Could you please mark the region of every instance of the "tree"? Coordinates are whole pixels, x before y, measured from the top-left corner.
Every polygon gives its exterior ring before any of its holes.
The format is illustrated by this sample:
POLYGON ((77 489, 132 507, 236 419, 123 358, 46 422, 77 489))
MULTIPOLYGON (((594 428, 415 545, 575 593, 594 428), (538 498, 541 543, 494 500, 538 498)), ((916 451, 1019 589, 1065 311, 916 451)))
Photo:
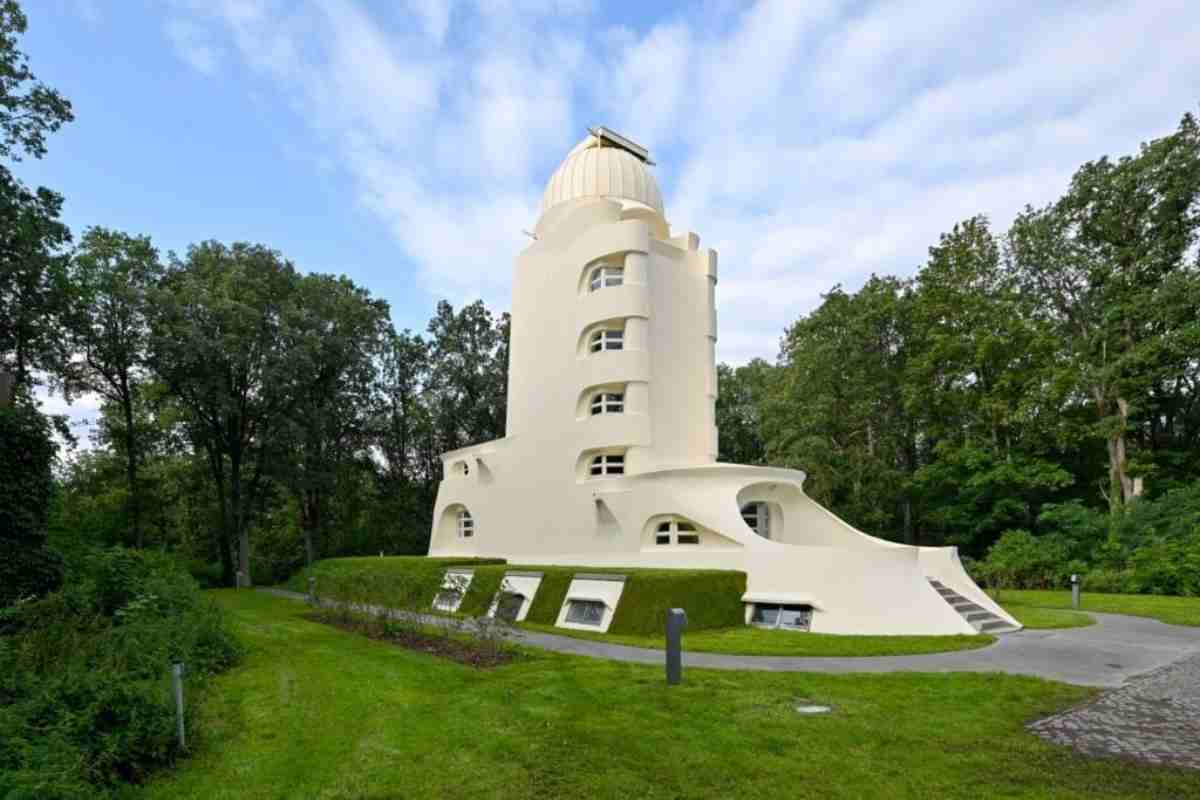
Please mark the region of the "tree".
POLYGON ((240 243, 227 246, 211 241, 190 247, 184 261, 173 256, 160 286, 152 294, 150 363, 154 371, 189 414, 188 431, 194 446, 206 454, 221 514, 218 544, 225 582, 233 582, 232 545, 237 543, 240 573, 250 583, 248 522, 267 472, 270 436, 285 423, 293 407, 297 365, 287 346, 283 323, 300 281, 292 264, 265 246, 240 243))
POLYGON ((718 389, 715 412, 718 435, 718 460, 722 462, 757 465, 766 464, 766 450, 762 435, 761 408, 774 367, 761 358, 755 358, 745 365, 735 368, 723 363, 717 365, 718 389))
POLYGON ((68 257, 65 250, 71 238, 68 228, 59 221, 62 197, 44 188, 30 192, 0 165, 0 369, 14 373, 18 386, 32 386, 38 370, 56 373, 61 371, 64 355, 60 333, 60 319, 70 302, 65 276, 68 257))
POLYGON ((435 426, 441 450, 446 451, 504 436, 506 410, 509 316, 506 312, 497 320, 480 300, 466 306, 456 314, 449 302, 441 301, 428 327, 430 338, 430 371, 429 386, 435 426))
POLYGON ((74 302, 64 321, 70 349, 77 359, 68 366, 65 383, 68 391, 92 391, 116 405, 121 413, 129 508, 134 541, 139 548, 143 543, 138 468, 143 455, 134 418, 135 395, 145 378, 149 329, 149 295, 162 273, 158 256, 149 239, 95 227, 86 231, 72 260, 70 276, 74 302))
POLYGON ((823 297, 822 305, 786 330, 776 379, 771 381, 763 413, 763 430, 769 463, 806 470, 809 478, 806 488, 815 498, 834 507, 852 523, 884 536, 914 542, 910 480, 917 467, 917 422, 908 414, 903 395, 903 378, 908 357, 912 308, 907 281, 873 276, 857 294, 847 294, 838 286, 823 297))
POLYGON ((27 20, 16 0, 4 0, 0 5, 0 158, 19 160, 22 152, 41 158, 46 153, 45 142, 46 135, 59 129, 61 125, 73 119, 71 104, 56 91, 37 81, 29 67, 26 54, 17 48, 17 39, 27 30, 27 20))
POLYGON ((298 506, 300 528, 303 532, 307 562, 315 560, 314 538, 321 528, 328 497, 336 490, 339 477, 346 474, 346 467, 367 454, 377 362, 389 327, 387 302, 372 299, 369 293, 345 277, 312 274, 299 279, 294 295, 283 309, 282 344, 295 375, 288 416, 278 430, 280 457, 273 460, 276 474, 290 490, 298 506))
POLYGON ((991 233, 986 218, 977 216, 958 224, 929 250, 929 260, 918 273, 914 290, 910 353, 904 378, 906 404, 921 429, 922 462, 914 478, 923 504, 922 529, 936 539, 967 546, 979 554, 1006 528, 1032 526, 1041 504, 1074 480, 1070 474, 1051 459, 1061 398, 1041 383, 1055 352, 1055 340, 1031 315, 1002 259, 1000 243, 991 233))
POLYGON ((1137 457, 1152 446, 1149 434, 1157 426, 1150 418, 1156 391, 1194 375, 1200 318, 1197 263, 1188 261, 1200 226, 1200 129, 1192 115, 1186 114, 1175 133, 1143 145, 1138 155, 1088 162, 1076 172, 1066 196, 1041 210, 1028 209, 1015 221, 1009 237, 1014 268, 1039 315, 1062 341, 1062 352, 1054 380, 1070 384, 1079 392, 1077 403, 1090 403, 1095 416, 1094 433, 1105 442, 1109 467, 1106 493, 1114 515, 1143 493, 1147 464, 1137 457))

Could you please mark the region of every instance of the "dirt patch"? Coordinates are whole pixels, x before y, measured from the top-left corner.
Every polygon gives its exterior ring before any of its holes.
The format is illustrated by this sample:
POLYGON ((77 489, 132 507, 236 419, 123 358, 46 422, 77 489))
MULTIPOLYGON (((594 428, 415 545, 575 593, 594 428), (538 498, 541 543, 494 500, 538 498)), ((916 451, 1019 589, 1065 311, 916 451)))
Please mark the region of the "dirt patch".
POLYGON ((510 647, 498 643, 482 642, 465 635, 461 638, 427 631, 406 625, 396 625, 383 620, 348 618, 341 614, 317 611, 304 615, 305 619, 334 627, 411 650, 425 653, 481 669, 497 667, 510 663, 517 658, 517 653, 510 647))

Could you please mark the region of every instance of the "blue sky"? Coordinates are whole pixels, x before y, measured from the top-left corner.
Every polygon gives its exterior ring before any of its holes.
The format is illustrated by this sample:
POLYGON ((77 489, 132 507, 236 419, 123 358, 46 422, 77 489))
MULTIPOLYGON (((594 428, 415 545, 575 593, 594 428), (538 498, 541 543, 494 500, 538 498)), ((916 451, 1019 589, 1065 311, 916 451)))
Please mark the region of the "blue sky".
POLYGON ((460 304, 481 296, 495 310, 507 308, 513 257, 525 243, 546 179, 588 125, 605 124, 652 148, 672 227, 695 231, 720 253, 720 359, 735 362, 776 355, 780 333, 836 282, 855 289, 871 272, 911 275, 941 231, 978 212, 1005 227, 1019 207, 1055 199, 1081 161, 1134 150, 1138 142, 1168 133, 1200 100, 1200 9, 1196 2, 956 3, 931 2, 633 3, 540 0, 369 2, 362 0, 43 0, 25 3, 31 26, 23 44, 39 77, 70 96, 78 119, 53 138, 45 161, 24 163, 17 172, 66 195, 66 219, 76 232, 93 223, 150 235, 164 252, 207 238, 260 241, 278 249, 305 271, 344 272, 391 303, 396 327, 422 329, 439 297, 460 304))

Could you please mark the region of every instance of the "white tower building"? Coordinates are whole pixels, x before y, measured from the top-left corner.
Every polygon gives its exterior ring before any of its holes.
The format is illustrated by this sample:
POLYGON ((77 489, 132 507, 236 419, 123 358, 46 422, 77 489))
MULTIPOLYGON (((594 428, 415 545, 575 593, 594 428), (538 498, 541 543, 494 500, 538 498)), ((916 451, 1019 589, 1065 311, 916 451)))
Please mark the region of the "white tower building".
POLYGON ((696 233, 671 236, 646 149, 606 129, 598 127, 569 153, 547 184, 533 243, 517 258, 514 275, 506 437, 443 454, 445 474, 436 503, 429 554, 501 557, 518 564, 733 569, 747 572, 747 622, 786 624, 786 619, 815 631, 872 634, 948 634, 1011 629, 1019 625, 971 581, 952 548, 918 548, 881 540, 855 530, 804 494, 801 471, 718 463, 714 410, 717 388, 715 368, 717 253, 700 247, 696 233))

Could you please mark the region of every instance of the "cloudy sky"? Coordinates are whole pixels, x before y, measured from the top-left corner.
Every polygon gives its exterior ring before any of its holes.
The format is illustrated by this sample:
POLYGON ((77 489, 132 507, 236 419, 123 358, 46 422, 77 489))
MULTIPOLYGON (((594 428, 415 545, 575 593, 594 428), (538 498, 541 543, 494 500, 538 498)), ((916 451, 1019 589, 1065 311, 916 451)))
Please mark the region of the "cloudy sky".
POLYGON ((23 165, 23 176, 64 192, 73 229, 99 224, 151 235, 164 252, 206 238, 267 242, 307 271, 344 272, 390 302, 397 327, 423 328, 438 298, 464 303, 481 296, 493 309, 507 309, 513 256, 525 243, 546 178, 589 125, 605 124, 650 147, 674 230, 693 230, 720 253, 720 359, 732 362, 776 355, 781 330, 837 282, 854 289, 871 273, 912 274, 940 232, 978 212, 1004 227, 1020 207, 1056 198, 1081 161, 1131 151, 1141 141, 1171 132, 1184 112, 1200 108, 1200 5, 1193 0, 1065 3, 925 2, 633 3, 539 0, 367 2, 363 0, 42 0, 26 3, 31 29, 24 43, 39 77, 61 89, 75 104, 77 121, 54 138, 46 161, 23 165))

